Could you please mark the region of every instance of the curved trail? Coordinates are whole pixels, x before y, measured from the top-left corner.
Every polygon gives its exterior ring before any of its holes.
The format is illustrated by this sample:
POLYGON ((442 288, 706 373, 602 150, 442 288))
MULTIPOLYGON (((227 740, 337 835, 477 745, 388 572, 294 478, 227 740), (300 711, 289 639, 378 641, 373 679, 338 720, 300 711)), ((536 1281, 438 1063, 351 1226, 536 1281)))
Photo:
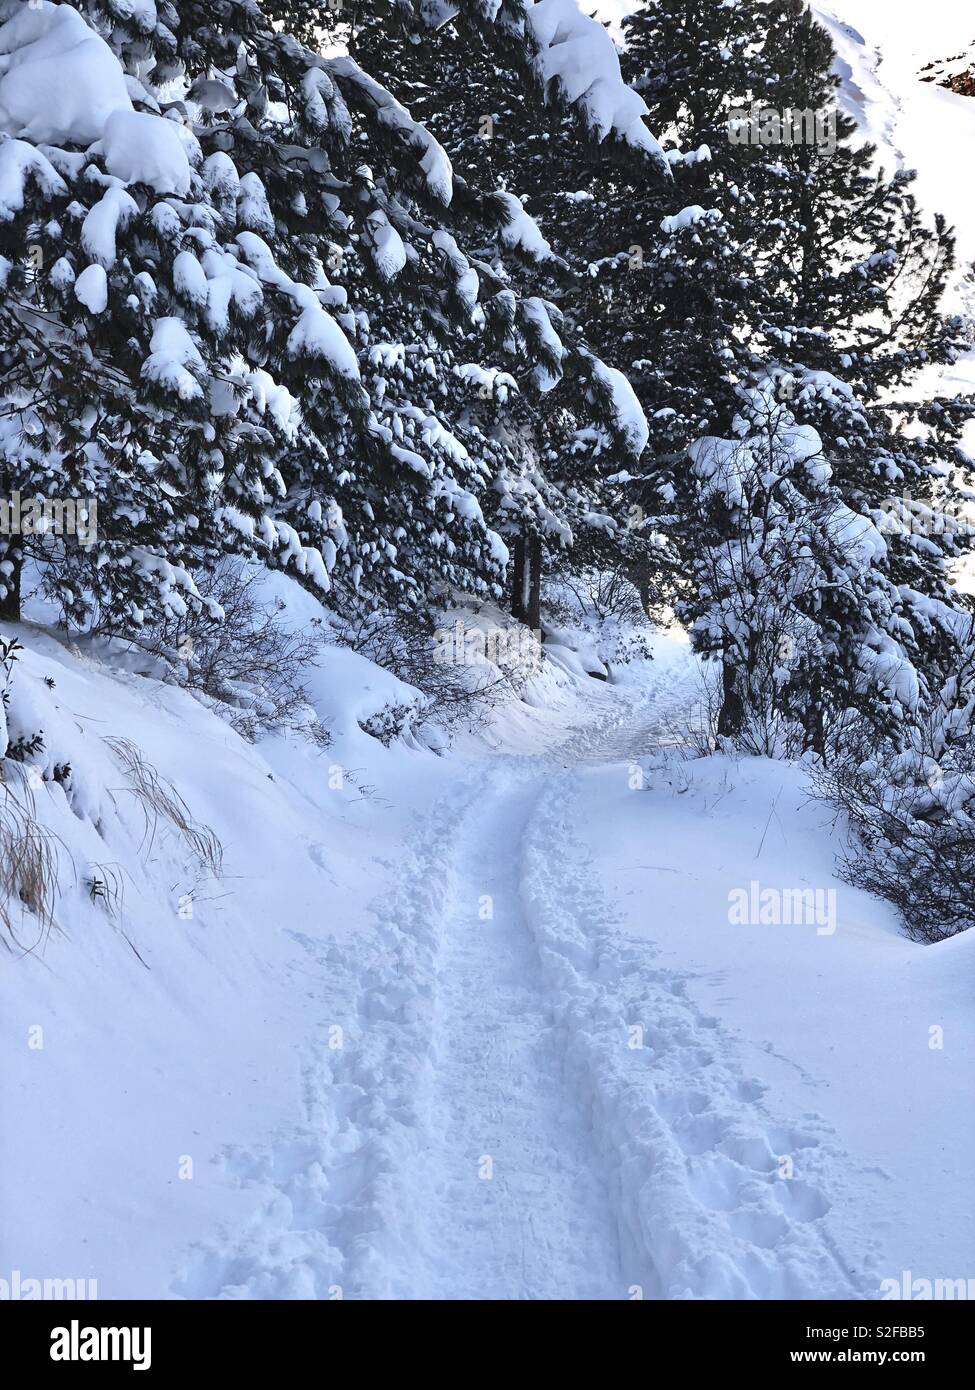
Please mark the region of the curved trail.
POLYGON ((352 951, 335 949, 317 960, 329 982, 328 1014, 305 1064, 305 1116, 265 1152, 229 1156, 230 1171, 263 1195, 258 1215, 226 1247, 201 1253, 174 1291, 196 1297, 523 1299, 858 1296, 818 1219, 829 1205, 815 1188, 775 1182, 775 1153, 820 1143, 816 1136, 770 1130, 760 1085, 737 1069, 731 1046, 685 995, 685 976, 658 966, 652 946, 622 934, 569 824, 589 767, 648 755, 686 702, 679 669, 663 671, 653 707, 602 692, 594 721, 543 757, 497 756, 461 766, 450 788, 405 847, 392 900, 376 903, 376 937, 352 951), (334 1051, 325 1039, 339 1018, 343 1043, 334 1051), (633 1048, 633 1024, 648 1038, 633 1048))

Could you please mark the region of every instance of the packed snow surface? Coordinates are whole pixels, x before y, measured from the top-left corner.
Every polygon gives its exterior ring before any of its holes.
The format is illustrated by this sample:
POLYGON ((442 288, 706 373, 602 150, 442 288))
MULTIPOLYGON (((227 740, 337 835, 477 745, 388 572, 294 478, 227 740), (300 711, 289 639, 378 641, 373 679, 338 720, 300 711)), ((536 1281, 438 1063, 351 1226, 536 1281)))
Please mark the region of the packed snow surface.
POLYGON ((871 1298, 886 1277, 966 1275, 973 1249, 967 1169, 975 1128, 964 1095, 974 1030, 966 976, 972 940, 920 947, 901 934, 888 911, 834 878, 835 840, 798 767, 752 759, 687 758, 678 745, 697 698, 697 668, 681 636, 657 637, 654 660, 592 680, 606 665, 566 634, 523 698, 495 711, 489 728, 436 755, 415 738, 383 745, 361 728, 378 709, 412 698, 411 690, 349 650, 326 646, 310 693, 335 742, 323 751, 281 736, 251 746, 196 700, 100 645, 71 649, 34 627, 17 673, 56 759, 73 746, 83 798, 70 807, 56 782, 38 793, 45 822, 71 853, 55 934, 4 955, 2 977, 3 1112, 19 1115, 0 1140, 4 1198, 0 1264, 24 1275, 97 1279, 98 1296, 241 1298, 871 1298), (160 822, 151 835, 109 733, 132 742, 224 844, 222 875, 206 874, 177 833, 160 822), (732 894, 810 888, 832 906, 804 925, 739 925, 728 910, 732 894), (125 883, 121 895, 92 893, 92 880, 125 883))

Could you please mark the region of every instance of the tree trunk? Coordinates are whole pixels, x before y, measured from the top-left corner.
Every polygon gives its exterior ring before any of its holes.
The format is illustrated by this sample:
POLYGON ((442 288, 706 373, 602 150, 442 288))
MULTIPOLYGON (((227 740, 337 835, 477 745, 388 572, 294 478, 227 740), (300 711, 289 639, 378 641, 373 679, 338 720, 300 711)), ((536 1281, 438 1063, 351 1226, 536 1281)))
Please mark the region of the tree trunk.
POLYGON ((717 736, 735 739, 741 734, 744 718, 744 708, 738 685, 738 668, 729 662, 729 654, 726 651, 722 668, 722 703, 718 719, 717 736))
POLYGON ((822 761, 826 764, 826 725, 823 690, 821 684, 817 682, 812 691, 813 705, 813 712, 811 722, 811 728, 807 728, 807 744, 822 761))
POLYGON ((641 577, 637 585, 640 604, 647 618, 652 620, 653 614, 651 610, 650 587, 649 578, 641 577))
POLYGON ((528 600, 525 621, 528 627, 534 632, 541 632, 541 615, 540 611, 542 564, 542 543, 540 537, 532 537, 529 548, 529 564, 530 570, 528 588, 528 600))
POLYGON ((525 622, 525 606, 524 599, 525 577, 525 570, 527 558, 527 544, 524 537, 518 535, 514 544, 512 574, 510 606, 512 617, 518 622, 525 622))

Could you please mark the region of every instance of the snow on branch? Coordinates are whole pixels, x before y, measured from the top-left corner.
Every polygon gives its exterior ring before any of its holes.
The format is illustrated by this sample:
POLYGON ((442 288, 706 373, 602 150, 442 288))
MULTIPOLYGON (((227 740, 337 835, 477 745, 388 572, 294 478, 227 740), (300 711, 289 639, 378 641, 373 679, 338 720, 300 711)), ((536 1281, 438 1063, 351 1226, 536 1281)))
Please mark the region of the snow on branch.
POLYGON ((507 247, 519 252, 531 261, 556 260, 553 251, 533 218, 525 210, 519 198, 508 192, 498 191, 492 196, 501 206, 506 220, 500 231, 502 243, 507 247))
POLYGON ((430 193, 446 206, 450 204, 453 193, 453 172, 449 158, 440 144, 424 126, 412 118, 407 110, 382 85, 366 74, 352 58, 347 56, 338 56, 327 59, 328 71, 340 82, 371 102, 380 125, 403 136, 407 145, 419 155, 419 163, 430 193))
POLYGON ((435 29, 462 15, 466 21, 482 29, 492 26, 506 36, 527 41, 532 67, 546 94, 554 92, 579 115, 588 134, 600 143, 611 137, 643 156, 660 176, 671 179, 671 163, 643 121, 649 110, 640 95, 624 82, 615 42, 603 24, 582 12, 577 0, 413 0, 413 13, 427 25, 435 29))
POLYGON ((660 173, 669 177, 670 167, 661 147, 643 122, 648 110, 642 98, 623 81, 617 47, 601 22, 580 12, 577 0, 525 0, 527 27, 537 49, 534 64, 546 90, 554 83, 569 104, 577 107, 589 132, 600 142, 611 136, 643 153, 660 173))
POLYGON ((649 441, 649 426, 637 396, 625 375, 617 369, 609 366, 586 350, 580 350, 580 355, 588 365, 590 376, 588 391, 590 397, 601 404, 613 429, 629 453, 637 459, 644 451, 649 441))

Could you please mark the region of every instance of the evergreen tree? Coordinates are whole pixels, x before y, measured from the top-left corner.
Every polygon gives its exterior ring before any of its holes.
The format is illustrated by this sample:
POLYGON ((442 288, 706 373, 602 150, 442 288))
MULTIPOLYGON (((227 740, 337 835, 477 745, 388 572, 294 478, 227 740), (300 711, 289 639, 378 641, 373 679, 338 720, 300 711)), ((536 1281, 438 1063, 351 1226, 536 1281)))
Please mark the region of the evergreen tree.
POLYGON ((796 752, 811 748, 824 757, 856 716, 874 730, 874 738, 896 739, 923 707, 920 640, 904 619, 904 600, 892 578, 888 542, 872 519, 852 511, 844 501, 816 430, 800 423, 780 398, 780 382, 773 376, 740 393, 741 408, 730 438, 705 437, 691 445, 689 478, 697 500, 690 529, 711 539, 695 556, 697 614, 694 632, 699 649, 721 662, 721 689, 717 731, 720 736, 749 739, 757 751, 775 753, 784 737, 796 752))
POLYGON ((706 163, 725 158, 730 112, 750 105, 765 82, 763 39, 768 29, 768 0, 737 0, 723 4, 705 0, 649 0, 623 19, 624 44, 623 65, 627 81, 644 98, 655 117, 660 136, 673 141, 680 150, 695 151, 706 145, 710 158, 691 167, 691 177, 707 173, 706 163))
MULTIPOLYGON (((345 603, 418 602, 439 584, 489 592, 501 581, 509 556, 480 509, 489 484, 501 515, 521 509, 562 529, 593 509, 581 490, 551 488, 517 424, 525 397, 571 374, 574 410, 559 419, 566 454, 626 458, 642 444, 642 417, 618 376, 559 340, 557 311, 537 296, 515 294, 502 260, 477 256, 482 228, 515 225, 518 239, 538 237, 530 221, 508 201, 459 188, 438 141, 351 57, 308 50, 251 0, 141 6, 106 0, 73 10, 44 3, 30 14, 4 0, 5 43, 23 50, 70 23, 89 57, 96 52, 106 100, 79 88, 73 111, 92 128, 42 129, 46 153, 33 146, 37 111, 17 110, 8 73, 0 97, 6 128, 28 152, 14 152, 15 196, 3 229, 12 292, 4 303, 10 410, 21 425, 27 403, 41 410, 45 455, 60 469, 73 442, 59 433, 77 417, 115 449, 126 440, 125 483, 148 494, 123 505, 105 454, 93 461, 104 543, 95 559, 66 551, 56 581, 77 618, 92 594, 114 619, 137 623, 148 596, 132 577, 193 593, 187 569, 230 547, 288 565, 345 603), (38 362, 20 327, 34 302, 47 317, 45 335, 67 345, 38 390, 38 362), (40 271, 35 275, 25 252, 40 225, 40 271), (106 371, 122 397, 112 402, 98 376, 106 371), (167 184, 150 167, 156 155, 169 161, 167 184), (74 400, 83 396, 94 406, 92 420, 74 400)), ((625 100, 617 69, 600 79, 614 111, 606 131, 652 160, 655 145, 625 100)), ((535 57, 545 48, 553 81, 565 65, 552 32, 519 40, 512 30, 506 41, 535 57)), ((566 90, 562 99, 584 125, 603 122, 603 105, 592 109, 566 90)), ((4 459, 27 482, 33 454, 8 444, 4 459)), ((489 7, 471 7, 483 25, 495 18, 489 7)))
MULTIPOLYGON (((222 542, 216 478, 225 467, 253 512, 261 509, 264 488, 260 441, 242 430, 215 431, 207 397, 206 380, 219 369, 213 343, 193 338, 174 309, 179 298, 170 247, 174 238, 203 234, 212 211, 193 183, 189 153, 174 124, 133 109, 121 70, 106 46, 71 6, 5 4, 0 11, 6 66, 0 85, 0 108, 7 137, 0 146, 1 395, 0 486, 5 499, 19 497, 22 513, 39 498, 48 500, 54 520, 3 541, 3 616, 18 619, 24 559, 42 561, 48 586, 68 616, 80 621, 95 600, 109 619, 135 622, 153 603, 178 613, 198 597, 186 562, 219 552, 222 542), (86 544, 55 531, 66 504, 86 514, 86 544), (54 75, 67 89, 47 87, 54 75)), ((253 296, 242 304, 241 318, 254 311, 253 296)))
MULTIPOLYGON (((588 261, 605 247, 599 228, 582 237, 588 219, 578 209, 592 194, 586 190, 616 179, 622 169, 644 197, 669 183, 669 171, 653 145, 649 161, 641 139, 633 145, 607 137, 596 145, 570 106, 559 100, 557 90, 538 88, 520 53, 485 32, 464 9, 430 35, 406 6, 392 22, 381 6, 361 6, 347 35, 353 51, 386 82, 447 148, 458 175, 458 188, 490 190, 502 216, 483 220, 483 255, 506 265, 514 283, 525 292, 538 288, 558 311, 565 349, 561 371, 527 401, 520 423, 524 455, 543 464, 544 474, 559 503, 546 525, 525 514, 517 524, 498 518, 513 541, 512 609, 523 617, 525 586, 537 594, 538 569, 544 551, 547 565, 627 565, 648 595, 660 584, 647 530, 639 523, 631 474, 620 470, 620 455, 602 447, 595 456, 565 431, 566 421, 578 413, 579 387, 591 400, 603 393, 609 406, 615 393, 629 402, 630 391, 614 372, 591 365, 617 352, 612 333, 591 332, 595 321, 603 317, 604 303, 590 304, 595 283, 588 261)), ((609 45, 608 37, 590 21, 591 41, 609 45)), ((641 450, 647 435, 640 421, 633 436, 641 450)), ((636 422, 639 414, 630 401, 627 414, 636 422)), ((583 89, 600 69, 595 63, 583 89)))
MULTIPOLYGON (((949 362, 966 346, 957 320, 943 317, 938 307, 953 263, 953 238, 940 217, 927 227, 911 193, 912 174, 877 171, 872 148, 856 144, 854 123, 838 111, 832 45, 801 0, 719 7, 655 0, 628 21, 627 72, 644 95, 663 134, 671 130, 693 151, 705 141, 709 158, 702 164, 674 166, 678 192, 694 181, 695 204, 661 223, 666 244, 651 248, 634 293, 658 305, 668 281, 678 304, 700 276, 687 248, 706 257, 715 311, 702 319, 704 345, 688 350, 669 335, 690 405, 727 434, 739 387, 772 379, 797 420, 818 430, 838 493, 851 514, 882 528, 893 618, 904 630, 923 698, 942 683, 957 659, 956 616, 963 602, 951 586, 951 567, 970 539, 958 530, 930 538, 891 521, 891 498, 903 492, 935 509, 967 482, 968 462, 959 447, 960 428, 971 415, 971 403, 952 399, 921 406, 897 399, 924 364, 949 362), (689 75, 678 101, 665 90, 664 73, 675 68, 689 75), (728 83, 722 94, 717 55, 728 54, 728 83), (820 124, 795 125, 796 112, 820 113, 820 124), (744 127, 734 121, 742 110, 749 116, 744 127)), ((695 485, 678 461, 662 484, 676 521, 669 531, 688 565, 708 542, 709 515, 697 516, 695 485)), ((813 740, 830 717, 838 686, 828 691, 811 678, 806 730, 813 740)), ((665 465, 679 455, 689 412, 673 420, 676 433, 656 458, 665 465)), ((709 597, 685 592, 682 613, 695 625, 708 606, 709 597)), ((851 616, 842 609, 828 613, 841 590, 834 588, 822 614, 837 633, 851 616)), ((721 712, 726 733, 740 726, 743 710, 732 699, 721 712)), ((635 374, 633 381, 655 429, 646 380, 635 374)))

